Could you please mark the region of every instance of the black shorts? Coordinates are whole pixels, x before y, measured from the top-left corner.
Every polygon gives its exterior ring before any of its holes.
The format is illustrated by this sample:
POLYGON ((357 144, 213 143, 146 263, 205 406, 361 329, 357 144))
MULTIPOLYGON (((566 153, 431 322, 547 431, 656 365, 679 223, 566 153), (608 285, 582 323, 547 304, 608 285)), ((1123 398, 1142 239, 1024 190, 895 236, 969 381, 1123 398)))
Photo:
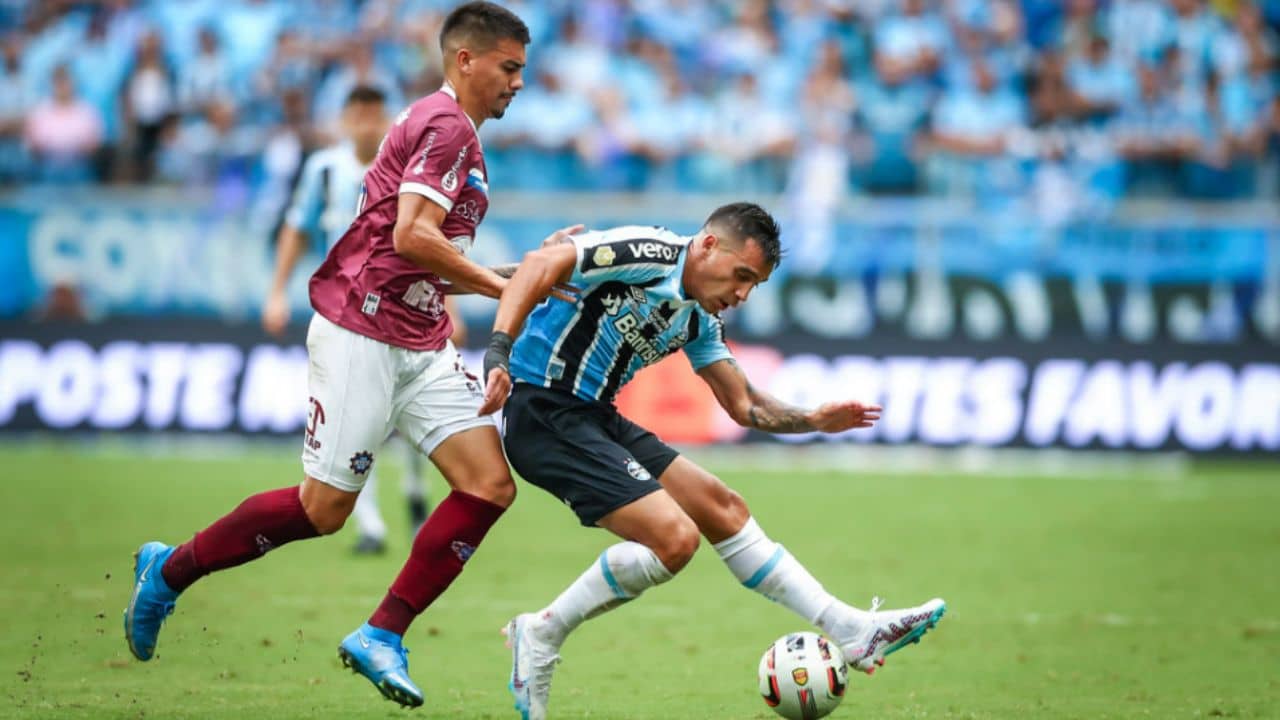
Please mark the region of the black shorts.
POLYGON ((577 514, 583 526, 595 526, 600 518, 661 488, 657 479, 679 454, 648 431, 625 418, 612 405, 584 401, 564 392, 517 382, 504 409, 503 441, 510 464, 526 481, 547 491, 567 504, 577 514))

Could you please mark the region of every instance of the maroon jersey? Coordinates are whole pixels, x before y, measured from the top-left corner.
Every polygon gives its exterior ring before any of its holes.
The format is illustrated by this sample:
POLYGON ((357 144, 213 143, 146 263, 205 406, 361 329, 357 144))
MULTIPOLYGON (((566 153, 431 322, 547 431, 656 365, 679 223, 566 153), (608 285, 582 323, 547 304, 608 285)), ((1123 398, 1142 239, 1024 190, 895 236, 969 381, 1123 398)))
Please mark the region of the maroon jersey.
POLYGON ((487 182, 482 148, 473 123, 460 107, 450 87, 419 99, 396 118, 364 179, 357 216, 310 280, 310 300, 315 310, 336 325, 385 343, 413 350, 439 350, 453 331, 450 320, 444 309, 441 278, 395 253, 392 235, 397 215, 398 196, 402 193, 421 194, 447 210, 441 231, 460 251, 466 252, 488 207, 487 182))

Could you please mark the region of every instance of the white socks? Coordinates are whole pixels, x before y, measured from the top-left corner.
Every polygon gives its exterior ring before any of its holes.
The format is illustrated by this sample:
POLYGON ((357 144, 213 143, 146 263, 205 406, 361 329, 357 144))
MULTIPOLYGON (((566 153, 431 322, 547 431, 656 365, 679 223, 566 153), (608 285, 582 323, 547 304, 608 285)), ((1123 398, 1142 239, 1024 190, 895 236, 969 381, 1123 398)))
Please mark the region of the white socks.
POLYGON ((828 608, 838 601, 784 548, 767 537, 753 518, 749 518, 741 530, 733 536, 713 545, 716 551, 734 575, 743 585, 788 608, 810 623, 816 624, 828 608))
POLYGON ((544 621, 535 627, 546 641, 558 647, 569 633, 584 621, 614 608, 638 596, 649 588, 669 580, 674 576, 649 548, 636 542, 627 541, 611 546, 545 609, 537 614, 544 621))
POLYGON ((400 444, 405 451, 405 465, 402 477, 402 489, 407 499, 426 499, 426 481, 424 469, 424 456, 413 444, 402 440, 400 444))
POLYGON ((358 530, 361 536, 366 536, 381 540, 386 539, 387 527, 379 510, 377 495, 378 491, 378 486, 375 472, 371 472, 357 498, 353 511, 358 530))

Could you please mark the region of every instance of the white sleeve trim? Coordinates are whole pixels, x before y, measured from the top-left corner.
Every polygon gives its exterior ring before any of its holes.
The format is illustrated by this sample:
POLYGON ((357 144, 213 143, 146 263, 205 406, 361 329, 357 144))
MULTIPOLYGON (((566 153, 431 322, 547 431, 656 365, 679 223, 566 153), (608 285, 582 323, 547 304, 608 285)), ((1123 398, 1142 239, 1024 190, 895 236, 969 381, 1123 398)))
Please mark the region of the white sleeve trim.
POLYGON ((399 187, 399 194, 409 193, 418 194, 426 197, 444 208, 447 212, 452 210, 453 206, 453 201, 439 191, 423 183, 403 182, 399 187))

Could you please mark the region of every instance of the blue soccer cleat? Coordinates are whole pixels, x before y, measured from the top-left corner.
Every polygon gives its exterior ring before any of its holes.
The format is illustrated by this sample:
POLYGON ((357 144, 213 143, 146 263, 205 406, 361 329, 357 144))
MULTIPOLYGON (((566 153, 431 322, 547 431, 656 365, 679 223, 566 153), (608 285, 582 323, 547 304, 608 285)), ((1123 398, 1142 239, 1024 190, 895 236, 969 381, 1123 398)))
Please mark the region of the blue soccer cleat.
POLYGON ((338 649, 339 656, 344 666, 366 677, 381 693, 386 699, 392 700, 405 707, 418 707, 424 703, 423 693, 408 676, 407 651, 403 646, 401 636, 390 631, 374 627, 366 623, 343 640, 338 649))
POLYGON ((135 585, 127 608, 124 613, 125 636, 132 654, 141 661, 149 661, 153 656, 160 628, 166 617, 173 612, 178 593, 169 588, 162 575, 161 568, 175 548, 155 541, 143 544, 135 554, 135 585))

